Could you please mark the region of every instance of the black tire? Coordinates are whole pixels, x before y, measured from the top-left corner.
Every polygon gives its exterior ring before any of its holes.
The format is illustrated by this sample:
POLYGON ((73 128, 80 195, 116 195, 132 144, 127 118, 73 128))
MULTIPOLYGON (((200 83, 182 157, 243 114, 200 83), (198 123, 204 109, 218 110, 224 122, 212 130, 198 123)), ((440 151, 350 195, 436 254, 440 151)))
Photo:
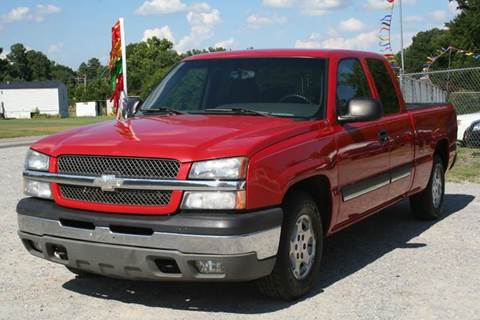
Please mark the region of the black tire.
POLYGON ((99 277, 99 275, 85 271, 78 269, 74 267, 69 266, 65 266, 68 270, 77 276, 81 278, 95 277, 99 277))
POLYGON ((421 192, 410 197, 410 203, 412 211, 415 217, 424 220, 434 220, 440 217, 444 198, 445 186, 445 171, 442 159, 437 155, 435 155, 433 161, 432 172, 426 189, 421 192), (439 182, 442 185, 438 185, 439 182))
MULTIPOLYGON (((276 263, 272 272, 270 275, 257 281, 259 290, 266 296, 274 299, 291 300, 298 298, 302 296, 312 289, 318 278, 323 249, 323 230, 321 216, 315 203, 311 197, 306 193, 302 192, 293 192, 286 200, 284 206, 284 218, 276 263), (297 233, 297 222, 302 221, 307 222, 308 220, 312 228, 310 229, 314 237, 314 242, 300 246, 300 250, 303 247, 306 256, 309 249, 313 248, 314 256, 308 260, 313 262, 310 264, 304 264, 304 270, 308 270, 299 280, 300 274, 294 275, 290 261, 290 241, 297 233)), ((298 241, 309 241, 304 239, 299 237, 298 241)), ((299 225, 304 226, 301 222, 299 225)), ((306 236, 310 239, 313 237, 306 236)))

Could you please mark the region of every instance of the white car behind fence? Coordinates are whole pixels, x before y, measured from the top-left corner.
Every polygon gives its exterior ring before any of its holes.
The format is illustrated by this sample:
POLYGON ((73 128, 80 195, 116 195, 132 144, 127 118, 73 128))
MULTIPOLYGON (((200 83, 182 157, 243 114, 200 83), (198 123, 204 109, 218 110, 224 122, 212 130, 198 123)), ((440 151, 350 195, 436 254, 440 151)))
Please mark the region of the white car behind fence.
POLYGON ((476 113, 457 115, 458 133, 458 140, 462 145, 467 146, 480 146, 480 112, 476 113))

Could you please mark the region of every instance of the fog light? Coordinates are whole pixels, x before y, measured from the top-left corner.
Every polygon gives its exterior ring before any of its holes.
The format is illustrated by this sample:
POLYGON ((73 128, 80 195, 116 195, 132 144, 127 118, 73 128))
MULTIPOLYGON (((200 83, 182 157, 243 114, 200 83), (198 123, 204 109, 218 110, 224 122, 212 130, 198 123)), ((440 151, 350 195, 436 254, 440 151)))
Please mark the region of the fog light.
POLYGON ((40 243, 36 241, 33 241, 31 242, 32 248, 41 253, 42 251, 43 253, 43 251, 42 247, 40 243))
POLYGON ((245 196, 245 191, 231 192, 215 192, 207 191, 203 192, 191 191, 187 191, 184 195, 183 201, 181 205, 182 209, 206 209, 210 210, 229 209, 244 209, 246 205, 245 196))
POLYGON ((196 262, 195 260, 195 265, 198 270, 200 273, 209 274, 221 274, 225 273, 225 269, 223 263, 218 261, 206 260, 197 260, 196 262))
POLYGON ((48 199, 52 199, 52 195, 50 185, 50 183, 36 181, 28 179, 24 179, 24 192, 25 194, 30 196, 48 199))
POLYGON ((28 239, 25 239, 23 240, 25 245, 29 250, 31 249, 42 254, 43 250, 39 242, 28 239))

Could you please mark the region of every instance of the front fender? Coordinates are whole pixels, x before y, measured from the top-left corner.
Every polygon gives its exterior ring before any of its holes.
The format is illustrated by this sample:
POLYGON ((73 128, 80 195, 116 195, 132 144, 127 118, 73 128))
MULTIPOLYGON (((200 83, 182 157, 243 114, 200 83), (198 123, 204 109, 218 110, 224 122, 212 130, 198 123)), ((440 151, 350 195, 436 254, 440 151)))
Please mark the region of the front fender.
POLYGON ((337 151, 333 135, 328 127, 325 127, 281 142, 263 150, 254 155, 250 160, 250 164, 247 174, 247 208, 252 209, 277 206, 281 205, 284 197, 291 186, 305 179, 320 175, 327 177, 333 190, 337 184, 337 176, 335 164, 335 160, 337 151))

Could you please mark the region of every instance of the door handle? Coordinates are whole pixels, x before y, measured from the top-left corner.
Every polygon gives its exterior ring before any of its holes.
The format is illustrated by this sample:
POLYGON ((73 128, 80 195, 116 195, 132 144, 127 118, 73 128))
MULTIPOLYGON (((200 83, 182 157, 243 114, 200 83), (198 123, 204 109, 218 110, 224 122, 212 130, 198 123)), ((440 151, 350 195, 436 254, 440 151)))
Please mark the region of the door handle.
POLYGON ((388 134, 386 130, 382 130, 378 132, 378 136, 379 140, 382 144, 386 144, 389 140, 389 138, 388 134))

